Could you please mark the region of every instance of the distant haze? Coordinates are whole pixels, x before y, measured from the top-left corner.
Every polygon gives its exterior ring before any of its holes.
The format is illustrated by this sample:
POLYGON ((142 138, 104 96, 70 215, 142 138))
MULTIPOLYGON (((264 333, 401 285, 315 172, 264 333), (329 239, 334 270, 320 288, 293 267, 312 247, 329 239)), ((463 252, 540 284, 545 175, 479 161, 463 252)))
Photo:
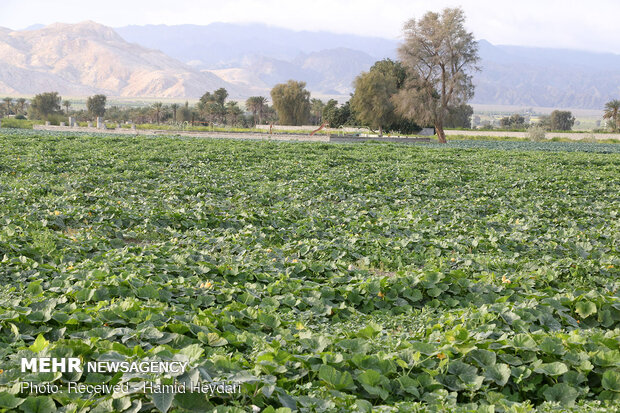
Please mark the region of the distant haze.
MULTIPOLYGON (((163 25, 129 26, 113 29, 94 22, 84 22, 79 24, 54 24, 44 28, 25 31, 0 30, 0 95, 30 95, 56 89, 61 95, 82 96, 97 93, 120 97, 195 98, 224 86, 232 98, 243 99, 252 95, 268 96, 273 85, 292 79, 304 81, 314 97, 334 97, 343 103, 353 90, 353 81, 360 72, 368 70, 375 61, 387 57, 394 57, 397 40, 325 32, 295 31, 256 24, 224 24, 167 26, 163 25)), ((482 70, 474 75, 476 93, 471 103, 528 107, 602 109, 606 102, 620 97, 620 55, 542 48, 499 46, 482 39, 479 44, 482 70)))
POLYGON ((285 0, 175 0, 109 0, 105 2, 82 0, 0 0, 0 26, 15 29, 21 29, 37 24, 49 24, 55 22, 77 23, 86 20, 92 20, 112 27, 152 24, 190 24, 205 25, 215 22, 256 22, 295 30, 324 31, 399 39, 404 21, 419 16, 430 10, 438 11, 444 7, 462 6, 466 13, 468 26, 478 38, 484 38, 495 44, 507 44, 540 47, 549 47, 620 53, 620 43, 617 39, 620 4, 617 0, 523 0, 518 2, 491 0, 383 0, 315 0, 311 1, 285 0))

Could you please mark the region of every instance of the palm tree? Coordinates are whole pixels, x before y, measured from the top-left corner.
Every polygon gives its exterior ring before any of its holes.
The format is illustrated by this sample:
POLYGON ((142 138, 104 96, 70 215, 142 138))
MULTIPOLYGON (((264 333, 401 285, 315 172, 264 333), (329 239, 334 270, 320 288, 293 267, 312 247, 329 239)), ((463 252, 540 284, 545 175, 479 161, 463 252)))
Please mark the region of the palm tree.
POLYGON ((69 113, 69 107, 71 106, 71 102, 67 100, 63 100, 63 103, 62 103, 66 110, 66 114, 68 117, 69 113))
POLYGON ((157 102, 153 104, 153 108, 156 116, 156 123, 159 124, 160 117, 162 110, 163 105, 161 102, 157 102))
POLYGON ((170 106, 173 113, 173 121, 176 122, 177 120, 177 111, 179 107, 179 105, 175 103, 174 103, 170 106))
POLYGON ((17 104, 19 108, 19 113, 23 115, 25 114, 26 102, 27 102, 25 98, 18 98, 17 100, 17 104))
POLYGON ((243 113, 236 102, 234 101, 230 101, 225 104, 226 110, 226 115, 228 122, 229 126, 235 126, 237 122, 239 116, 243 113))
POLYGON ((264 110, 267 100, 264 96, 254 96, 246 99, 246 108, 253 114, 255 126, 257 124, 256 120, 257 113, 259 119, 258 124, 262 124, 262 118, 264 110))
POLYGON ((611 121, 609 123, 613 132, 617 132, 619 125, 620 100, 613 100, 605 104, 605 112, 603 118, 608 119, 611 121))
POLYGON ((10 114, 12 102, 12 98, 8 97, 4 97, 3 100, 5 104, 6 108, 6 115, 8 116, 10 114))

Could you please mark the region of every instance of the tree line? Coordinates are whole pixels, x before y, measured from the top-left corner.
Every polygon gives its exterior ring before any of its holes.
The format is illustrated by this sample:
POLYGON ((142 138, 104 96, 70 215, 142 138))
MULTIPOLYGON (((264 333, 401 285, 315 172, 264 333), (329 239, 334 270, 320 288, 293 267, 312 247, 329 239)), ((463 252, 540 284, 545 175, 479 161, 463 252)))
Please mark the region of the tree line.
MULTIPOLYGON (((299 125, 307 123, 328 123, 332 127, 350 124, 366 126, 382 135, 384 131, 414 132, 427 125, 435 126, 440 141, 445 142, 444 128, 449 120, 473 95, 473 86, 470 73, 478 60, 477 45, 472 34, 464 29, 465 16, 462 10, 448 8, 439 13, 428 12, 421 19, 408 21, 404 30, 405 42, 399 47, 399 61, 383 60, 375 63, 368 72, 364 72, 355 79, 355 91, 348 102, 341 105, 332 99, 325 103, 317 99, 312 99, 305 83, 293 80, 274 86, 270 94, 272 106, 268 106, 266 97, 256 96, 246 100, 246 112, 235 101, 227 101, 228 93, 222 88, 212 92, 206 92, 195 106, 173 104, 168 107, 159 102, 146 109, 112 107, 110 111, 105 110, 106 97, 102 95, 90 96, 87 101, 87 109, 71 113, 78 119, 87 116, 105 116, 111 120, 121 121, 130 117, 135 123, 148 117, 151 122, 158 123, 172 118, 172 122, 205 122, 209 124, 238 125, 251 119, 252 123, 275 122, 286 125, 299 125)), ((62 114, 61 98, 56 91, 35 96, 30 105, 29 117, 47 118, 62 114)), ((68 116, 71 104, 67 101, 64 114, 68 116)))
MULTIPOLYGON (((549 115, 540 116, 538 122, 533 125, 538 126, 547 131, 571 131, 576 122, 576 119, 570 111, 555 110, 549 115)), ((517 113, 510 116, 504 117, 499 120, 499 127, 503 129, 517 129, 515 130, 527 129, 530 125, 529 119, 520 114, 517 113)))
MULTIPOLYGON (((342 105, 332 99, 325 104, 319 100, 311 98, 304 82, 291 80, 286 83, 275 85, 270 94, 273 103, 272 112, 264 97, 252 97, 246 101, 246 109, 251 112, 252 122, 275 121, 285 125, 299 125, 309 122, 320 123, 327 122, 333 127, 355 123, 378 131, 381 136, 385 130, 409 133, 419 130, 421 125, 435 126, 440 141, 445 142, 444 126, 449 115, 464 104, 473 94, 473 86, 470 73, 478 59, 477 46, 472 33, 466 31, 463 24, 465 19, 462 9, 448 9, 440 13, 428 13, 419 20, 412 19, 406 24, 404 33, 405 41, 399 50, 399 61, 383 60, 374 64, 369 71, 361 74, 355 80, 355 91, 348 102, 342 105)), ((212 124, 235 125, 247 119, 237 102, 227 101, 228 93, 222 88, 212 92, 206 92, 194 107, 171 105, 168 111, 161 102, 153 104, 148 113, 154 123, 160 123, 171 111, 172 121, 202 121, 212 124)), ((114 108, 111 112, 105 113, 106 98, 102 94, 87 98, 87 111, 73 113, 79 119, 82 115, 95 116, 139 117, 147 113, 133 109, 114 108)), ((34 116, 46 117, 61 114, 61 99, 56 91, 35 96, 30 108, 34 116)), ((70 105, 65 108, 68 115, 70 105)))
MULTIPOLYGON (((196 105, 174 103, 169 105, 157 102, 147 107, 106 107, 107 99, 103 94, 88 97, 85 109, 70 111, 72 103, 61 98, 57 92, 40 93, 31 100, 4 98, 2 108, 2 114, 33 119, 47 119, 72 114, 79 122, 104 115, 109 121, 141 123, 180 123, 248 127, 260 124, 278 123, 282 125, 327 124, 333 128, 346 125, 367 127, 381 135, 387 131, 409 134, 428 126, 434 127, 440 142, 446 142, 444 128, 470 128, 473 109, 466 103, 475 95, 472 74, 478 70, 478 45, 472 33, 465 29, 465 15, 461 8, 446 8, 441 13, 428 12, 422 18, 409 20, 405 25, 397 60, 385 59, 377 62, 367 71, 357 76, 354 82, 354 91, 348 101, 342 104, 332 99, 325 102, 311 97, 305 82, 292 80, 274 86, 270 93, 272 105, 268 105, 268 97, 254 96, 247 99, 243 108, 238 102, 228 99, 228 91, 223 88, 203 94, 196 105)), ((539 126, 549 130, 571 130, 576 120, 570 112, 557 110, 540 119, 539 126)), ((619 121, 620 101, 614 100, 606 104, 604 117, 610 129, 616 133, 620 125, 619 121)), ((518 129, 526 125, 525 118, 518 113, 500 120, 500 127, 518 129)))

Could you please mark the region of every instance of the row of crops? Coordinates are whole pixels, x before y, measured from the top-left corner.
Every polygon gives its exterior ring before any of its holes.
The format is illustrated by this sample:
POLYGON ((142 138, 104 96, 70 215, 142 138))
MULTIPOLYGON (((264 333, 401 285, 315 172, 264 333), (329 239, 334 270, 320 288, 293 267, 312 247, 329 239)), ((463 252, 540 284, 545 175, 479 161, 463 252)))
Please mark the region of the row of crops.
POLYGON ((615 411, 620 407, 620 252, 620 146, 600 144, 460 141, 446 145, 332 144, 209 140, 172 137, 134 138, 1 130, 0 143, 0 410, 27 412, 285 412, 456 411, 460 412, 615 411), (21 358, 74 356, 86 361, 188 361, 190 368, 181 374, 21 373, 21 358), (88 394, 65 391, 68 382, 122 384, 149 380, 160 383, 226 382, 241 385, 235 394, 129 392, 88 394), (23 390, 24 381, 59 386, 60 392, 34 394, 23 390))

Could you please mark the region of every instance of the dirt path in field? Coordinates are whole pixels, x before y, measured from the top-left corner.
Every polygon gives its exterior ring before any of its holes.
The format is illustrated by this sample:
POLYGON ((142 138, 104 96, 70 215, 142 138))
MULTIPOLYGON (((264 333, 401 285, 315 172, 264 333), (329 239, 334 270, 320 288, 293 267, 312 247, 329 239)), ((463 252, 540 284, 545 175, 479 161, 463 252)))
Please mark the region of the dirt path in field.
POLYGON ((262 140, 283 141, 335 142, 347 143, 369 141, 368 140, 389 142, 408 143, 429 142, 430 138, 384 137, 376 137, 340 136, 323 134, 319 134, 311 136, 308 134, 268 133, 246 132, 200 132, 165 130, 160 130, 130 129, 126 128, 114 129, 102 129, 83 127, 51 126, 41 125, 33 125, 35 130, 63 132, 98 133, 137 136, 175 136, 230 139, 262 140))
MULTIPOLYGON (((115 129, 102 129, 83 127, 77 127, 34 125, 35 130, 67 132, 96 133, 149 136, 168 135, 191 137, 261 140, 292 141, 329 142, 359 142, 371 140, 378 141, 408 143, 427 142, 430 138, 383 137, 342 135, 344 136, 321 134, 311 136, 307 133, 303 134, 276 133, 272 134, 256 132, 201 132, 147 129, 131 129, 127 128, 115 129)), ((524 132, 496 131, 479 131, 445 130, 447 136, 496 137, 528 138, 528 134, 524 132)), ((574 140, 604 140, 611 139, 620 140, 620 134, 569 133, 560 133, 555 132, 545 134, 548 140, 556 137, 574 140)))

